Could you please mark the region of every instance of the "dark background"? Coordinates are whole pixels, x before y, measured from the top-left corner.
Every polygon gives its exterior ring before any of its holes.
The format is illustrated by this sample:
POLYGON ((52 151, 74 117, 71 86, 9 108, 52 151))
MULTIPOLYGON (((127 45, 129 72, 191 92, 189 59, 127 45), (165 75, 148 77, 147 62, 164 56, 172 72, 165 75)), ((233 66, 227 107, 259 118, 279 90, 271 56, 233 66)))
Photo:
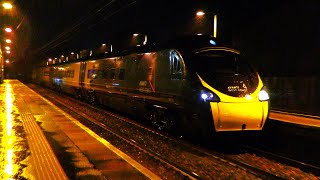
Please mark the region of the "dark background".
POLYGON ((213 25, 213 14, 207 13, 204 19, 196 18, 195 14, 198 9, 218 14, 218 41, 227 41, 233 46, 241 50, 263 76, 305 76, 320 75, 318 68, 320 64, 320 22, 320 1, 277 1, 273 0, 265 1, 253 1, 245 0, 241 1, 187 0, 164 0, 160 1, 150 0, 116 0, 112 1, 100 0, 49 0, 18 0, 13 3, 17 6, 16 26, 20 25, 15 34, 15 52, 10 70, 21 72, 50 57, 55 57, 84 49, 94 49, 103 43, 112 44, 115 49, 125 48, 132 37, 132 33, 142 33, 148 35, 149 42, 156 42, 162 40, 169 39, 181 34, 194 34, 198 33, 211 34, 213 25))

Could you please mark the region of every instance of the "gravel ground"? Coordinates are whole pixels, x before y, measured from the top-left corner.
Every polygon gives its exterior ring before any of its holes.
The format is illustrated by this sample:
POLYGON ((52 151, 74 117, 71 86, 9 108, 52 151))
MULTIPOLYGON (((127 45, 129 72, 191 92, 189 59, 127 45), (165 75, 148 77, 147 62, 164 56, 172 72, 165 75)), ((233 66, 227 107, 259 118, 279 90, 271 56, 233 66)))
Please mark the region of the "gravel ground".
MULTIPOLYGON (((238 167, 223 160, 208 155, 200 150, 196 150, 189 145, 185 146, 184 143, 173 141, 164 136, 147 131, 144 129, 120 120, 105 113, 101 113, 87 106, 70 101, 62 95, 55 94, 50 91, 36 87, 36 89, 40 94, 44 94, 48 98, 62 101, 65 106, 73 107, 74 109, 100 121, 113 131, 138 145, 144 149, 151 151, 158 156, 182 168, 195 173, 202 179, 256 179, 258 178, 246 170, 238 167)), ((165 164, 158 161, 146 154, 143 150, 136 148, 124 141, 100 128, 96 125, 85 120, 73 113, 72 114, 84 124, 88 126, 101 136, 145 166, 160 176, 164 179, 185 179, 187 177, 180 174, 165 164)), ((270 160, 256 154, 246 153, 239 153, 232 155, 225 155, 233 159, 241 161, 286 179, 318 179, 320 178, 310 173, 304 172, 300 169, 282 164, 273 160, 270 160)))

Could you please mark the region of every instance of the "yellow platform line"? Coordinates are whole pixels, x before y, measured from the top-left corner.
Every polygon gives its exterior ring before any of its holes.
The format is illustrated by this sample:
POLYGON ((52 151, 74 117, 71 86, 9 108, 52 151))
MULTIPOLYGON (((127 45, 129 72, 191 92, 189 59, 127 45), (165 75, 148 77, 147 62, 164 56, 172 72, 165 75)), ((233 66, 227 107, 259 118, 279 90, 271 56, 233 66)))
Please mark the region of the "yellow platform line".
POLYGON ((315 127, 320 128, 320 121, 319 119, 315 119, 307 117, 303 117, 289 114, 286 114, 274 112, 271 111, 269 117, 271 119, 272 119, 285 122, 288 123, 297 124, 307 126, 315 127))
MULTIPOLYGON (((89 134, 101 143, 127 162, 132 166, 143 174, 150 179, 155 179, 153 180, 161 179, 161 178, 139 163, 123 152, 118 149, 109 142, 95 133, 90 129, 85 126, 77 120, 72 117, 56 106, 48 100, 45 98, 39 95, 40 97, 55 109, 60 113, 67 117, 69 119, 78 126, 89 134)), ((32 91, 37 94, 37 93, 30 89, 32 91)))
POLYGON ((21 115, 23 127, 25 128, 26 134, 26 139, 27 137, 29 148, 30 146, 31 155, 34 159, 35 163, 34 165, 36 172, 37 178, 35 179, 51 179, 64 180, 68 179, 65 173, 51 148, 39 126, 37 125, 35 120, 33 116, 31 115, 26 114, 22 113, 21 115))

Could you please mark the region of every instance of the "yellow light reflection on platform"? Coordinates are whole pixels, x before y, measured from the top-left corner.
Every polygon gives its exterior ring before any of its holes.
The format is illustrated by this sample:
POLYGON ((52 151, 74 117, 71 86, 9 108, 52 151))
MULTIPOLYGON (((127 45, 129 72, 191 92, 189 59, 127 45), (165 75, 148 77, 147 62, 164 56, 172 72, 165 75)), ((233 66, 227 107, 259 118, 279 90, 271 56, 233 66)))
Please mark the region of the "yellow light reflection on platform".
POLYGON ((14 157, 15 159, 14 150, 14 144, 16 139, 15 134, 13 127, 13 122, 14 124, 12 112, 13 114, 13 103, 14 101, 12 92, 12 88, 10 84, 6 82, 5 100, 6 104, 5 108, 6 118, 1 121, 1 125, 3 130, 2 145, 1 154, 2 158, 3 158, 1 163, 3 163, 1 167, 3 168, 1 174, 1 179, 5 179, 8 180, 13 179, 14 174, 17 172, 17 165, 14 164, 14 157))

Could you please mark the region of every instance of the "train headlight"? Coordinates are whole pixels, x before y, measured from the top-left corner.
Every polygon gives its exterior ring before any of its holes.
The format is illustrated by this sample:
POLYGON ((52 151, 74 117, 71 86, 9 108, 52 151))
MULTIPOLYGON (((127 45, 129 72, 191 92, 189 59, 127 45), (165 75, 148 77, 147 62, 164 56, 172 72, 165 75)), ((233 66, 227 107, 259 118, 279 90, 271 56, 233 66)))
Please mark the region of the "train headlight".
POLYGON ((211 102, 219 102, 220 100, 220 99, 217 95, 212 92, 208 90, 202 90, 200 94, 201 99, 205 101, 206 103, 206 101, 211 102))
POLYGON ((269 96, 265 88, 262 88, 258 95, 259 100, 261 101, 265 101, 269 100, 269 96))

